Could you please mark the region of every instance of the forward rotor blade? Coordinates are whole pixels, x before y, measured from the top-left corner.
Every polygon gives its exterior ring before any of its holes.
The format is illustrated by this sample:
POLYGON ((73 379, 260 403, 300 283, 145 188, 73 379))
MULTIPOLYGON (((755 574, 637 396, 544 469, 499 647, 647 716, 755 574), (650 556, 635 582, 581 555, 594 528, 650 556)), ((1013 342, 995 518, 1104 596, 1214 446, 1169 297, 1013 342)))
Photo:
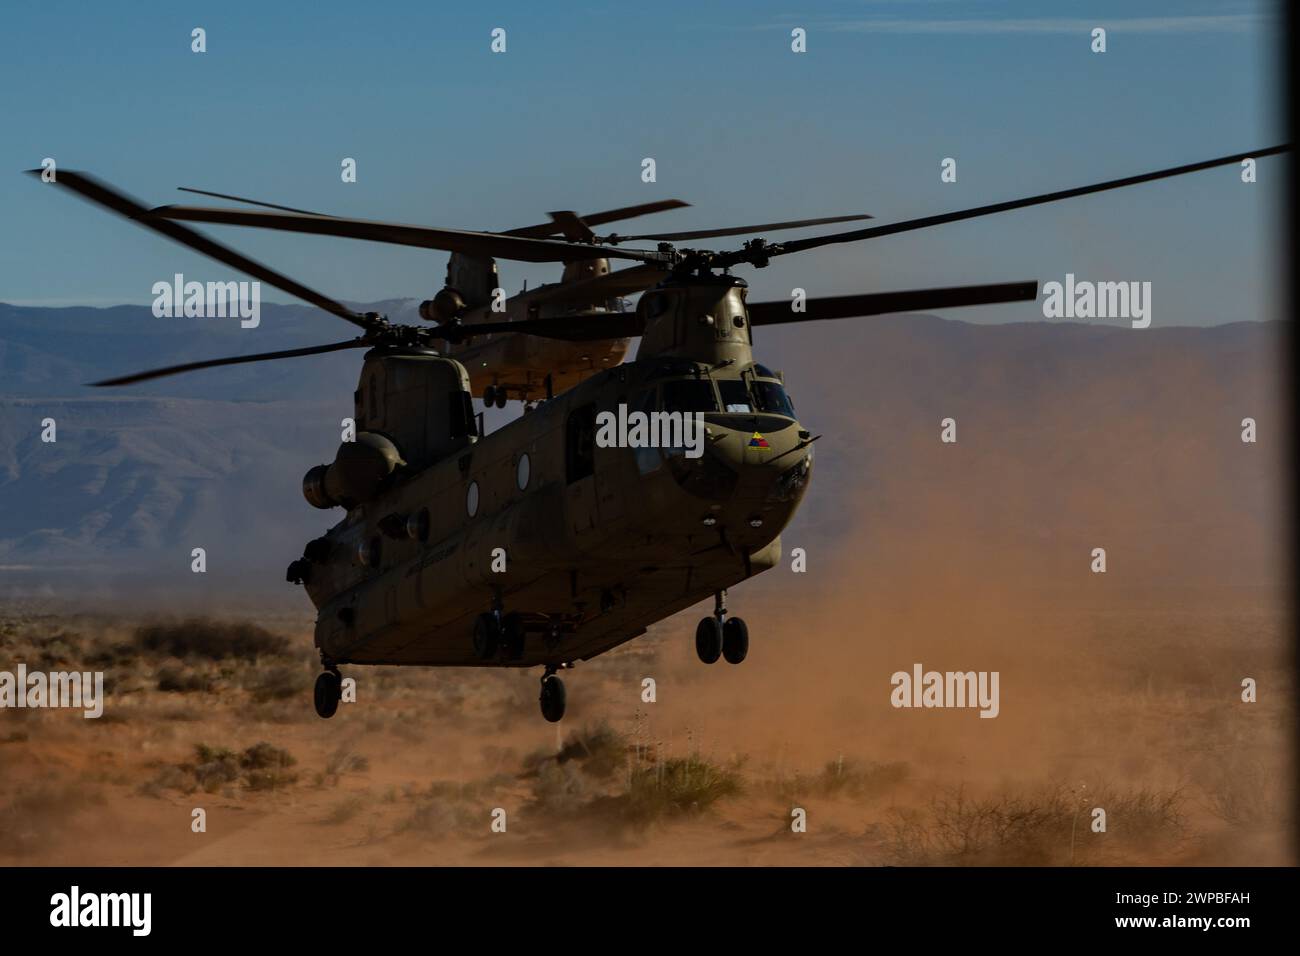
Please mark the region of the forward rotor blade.
POLYGON ((226 199, 247 204, 294 213, 309 215, 324 215, 319 213, 255 200, 243 197, 186 187, 176 187, 181 191, 218 198, 226 199))
POLYGON ((117 386, 131 384, 200 369, 278 359, 319 354, 349 349, 369 347, 374 343, 359 339, 320 346, 207 360, 166 367, 95 382, 89 384, 96 387, 117 386))
MULTIPOLYGON (((751 303, 747 307, 752 326, 837 318, 860 317, 889 313, 1034 300, 1037 296, 1037 282, 1020 282, 841 296, 806 300, 804 313, 792 312, 790 301, 751 303)), ((573 341, 591 341, 639 336, 644 333, 643 319, 636 313, 583 312, 568 315, 506 322, 478 323, 459 326, 447 337, 463 339, 486 334, 513 333, 573 341)))
MULTIPOLYGON (((817 248, 822 246, 890 235, 1056 201, 1199 171, 1219 166, 1234 164, 1249 158, 1259 158, 1289 151, 1290 143, 1267 148, 1079 187, 886 225, 787 242, 764 249, 764 258, 817 248)), ((723 266, 749 261, 751 254, 744 250, 719 254, 714 261, 716 265, 723 266)))
MULTIPOLYGON (((365 329, 374 328, 377 322, 349 309, 339 302, 313 290, 215 241, 176 223, 150 216, 149 210, 138 201, 90 175, 71 170, 59 170, 55 183, 68 188, 83 198, 117 213, 149 229, 249 275, 365 329)), ((44 170, 34 169, 27 172, 39 177, 44 170)))
POLYGON ((638 217, 671 209, 686 207, 691 204, 675 199, 669 199, 581 215, 570 212, 555 212, 548 214, 553 218, 548 222, 505 231, 507 235, 540 238, 562 234, 563 230, 556 217, 564 215, 573 215, 589 227, 638 217))
POLYGON ((1037 296, 1038 284, 1031 282, 992 284, 841 296, 806 300, 804 312, 793 312, 789 301, 749 303, 747 307, 751 326, 757 326, 830 319, 871 316, 881 314, 1034 300, 1037 296))
POLYGON ((469 255, 538 262, 561 262, 600 258, 618 258, 645 261, 666 261, 670 256, 659 252, 620 249, 600 245, 521 237, 504 234, 427 227, 347 218, 209 207, 172 206, 157 207, 149 212, 154 219, 206 222, 367 240, 401 245, 461 252, 469 255))
POLYGON ((743 235, 776 230, 791 229, 842 222, 859 221, 874 218, 868 214, 861 214, 759 224, 737 227, 626 236, 612 234, 604 238, 606 242, 649 241, 677 241, 736 235, 743 235))

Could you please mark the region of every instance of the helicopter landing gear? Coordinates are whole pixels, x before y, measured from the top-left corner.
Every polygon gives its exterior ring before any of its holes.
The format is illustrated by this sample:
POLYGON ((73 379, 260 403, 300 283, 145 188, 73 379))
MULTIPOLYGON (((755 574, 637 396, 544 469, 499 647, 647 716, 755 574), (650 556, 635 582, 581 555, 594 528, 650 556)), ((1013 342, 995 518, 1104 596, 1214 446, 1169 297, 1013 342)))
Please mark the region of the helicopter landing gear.
POLYGON ((701 619, 696 629, 696 651, 701 661, 707 664, 715 663, 722 656, 731 664, 740 664, 747 656, 749 644, 748 629, 743 619, 736 617, 728 618, 725 603, 726 593, 724 589, 715 593, 715 609, 712 616, 701 619))
POLYGON ((342 677, 337 668, 332 667, 318 676, 314 689, 314 705, 318 716, 324 719, 328 719, 336 713, 341 697, 341 689, 342 677))
POLYGON ((525 631, 523 617, 517 613, 510 613, 505 616, 501 624, 501 644, 508 660, 518 660, 523 657, 525 646, 525 631))
POLYGON ((544 718, 549 722, 558 722, 564 717, 566 706, 566 691, 563 683, 556 673, 558 668, 554 665, 547 665, 541 680, 541 687, 539 699, 541 710, 544 718))
POLYGON ((490 660, 495 657, 502 638, 502 623, 499 614, 495 611, 480 613, 475 620, 473 632, 473 648, 476 656, 481 660, 490 660))
POLYGON ((736 664, 743 662, 747 655, 749 644, 749 639, 747 626, 743 619, 735 617, 725 619, 722 628, 722 654, 727 663, 736 664))
POLYGON ((711 664, 717 661, 721 655, 723 638, 721 621, 715 617, 707 617, 700 620, 696 632, 696 649, 699 659, 706 664, 711 664))

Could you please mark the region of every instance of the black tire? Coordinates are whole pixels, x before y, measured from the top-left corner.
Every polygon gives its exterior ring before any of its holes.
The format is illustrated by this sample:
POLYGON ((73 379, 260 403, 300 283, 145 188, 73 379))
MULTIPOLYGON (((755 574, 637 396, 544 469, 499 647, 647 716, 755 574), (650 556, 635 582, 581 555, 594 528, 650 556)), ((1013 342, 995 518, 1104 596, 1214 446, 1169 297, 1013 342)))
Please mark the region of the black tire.
POLYGON ((559 722, 564 717, 566 706, 566 692, 563 682, 556 676, 551 675, 542 680, 540 696, 539 700, 543 716, 549 722, 559 722))
POLYGON ((496 394, 497 390, 495 385, 489 385, 484 388, 482 398, 485 409, 492 407, 496 402, 496 394))
POLYGON ((518 660, 522 658, 525 650, 525 631, 522 617, 516 613, 506 615, 502 623, 502 643, 508 660, 518 660))
POLYGON ((722 628, 722 654, 726 661, 732 664, 738 664, 744 661, 747 655, 749 647, 749 638, 747 626, 743 619, 736 617, 728 617, 722 628))
POLYGON ((696 637, 696 646, 697 654, 702 662, 708 664, 716 663, 722 653, 723 639, 723 632, 722 625, 716 617, 707 617, 702 619, 697 626, 696 637))
POLYGON ((501 633, 500 623, 496 615, 490 612, 484 612, 476 617, 473 633, 473 646, 475 654, 480 660, 490 660, 495 657, 500 643, 501 633))
POLYGON ((336 713, 341 697, 341 679, 338 675, 331 672, 326 672, 319 675, 316 681, 314 691, 314 701, 315 709, 319 717, 326 719, 330 718, 336 713))
POLYGON ((505 387, 498 386, 495 391, 495 404, 497 408, 503 409, 507 406, 508 396, 505 387))

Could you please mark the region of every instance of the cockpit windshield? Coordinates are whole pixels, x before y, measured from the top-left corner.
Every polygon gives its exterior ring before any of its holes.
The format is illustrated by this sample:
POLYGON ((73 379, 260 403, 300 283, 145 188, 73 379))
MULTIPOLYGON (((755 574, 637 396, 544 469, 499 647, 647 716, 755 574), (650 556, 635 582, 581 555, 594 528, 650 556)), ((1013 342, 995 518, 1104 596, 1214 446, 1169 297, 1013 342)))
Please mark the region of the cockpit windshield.
POLYGON ((753 384, 753 395, 759 411, 777 414, 792 418, 796 417, 792 404, 783 386, 777 382, 755 380, 753 384))

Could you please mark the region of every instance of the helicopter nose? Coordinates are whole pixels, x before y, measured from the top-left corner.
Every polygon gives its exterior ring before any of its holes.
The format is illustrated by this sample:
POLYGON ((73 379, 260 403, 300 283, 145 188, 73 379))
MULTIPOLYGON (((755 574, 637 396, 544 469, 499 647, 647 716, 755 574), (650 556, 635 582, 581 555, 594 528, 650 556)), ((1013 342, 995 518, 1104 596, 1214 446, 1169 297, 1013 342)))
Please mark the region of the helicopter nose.
POLYGON ((722 429, 711 423, 706 433, 707 454, 715 457, 738 475, 732 498, 756 506, 769 502, 797 499, 801 494, 812 465, 811 435, 796 422, 787 420, 772 429, 772 422, 735 422, 722 429))

